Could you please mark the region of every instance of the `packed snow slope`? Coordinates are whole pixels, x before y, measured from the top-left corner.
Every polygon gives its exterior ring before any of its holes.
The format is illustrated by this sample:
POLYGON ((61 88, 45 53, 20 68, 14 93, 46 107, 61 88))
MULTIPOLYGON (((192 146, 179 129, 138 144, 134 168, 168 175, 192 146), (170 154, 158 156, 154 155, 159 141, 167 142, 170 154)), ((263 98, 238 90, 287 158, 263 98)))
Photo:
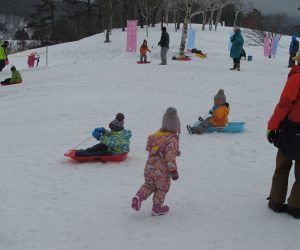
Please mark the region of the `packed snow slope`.
MULTIPOLYGON (((111 43, 105 45, 103 34, 98 35, 75 42, 49 47, 49 66, 45 68, 45 56, 41 54, 40 67, 29 70, 25 68, 29 51, 10 56, 10 62, 20 68, 24 79, 23 85, 0 87, 1 136, 0 141, 0 250, 138 250, 155 249, 268 250, 299 249, 299 222, 286 214, 275 214, 268 209, 266 198, 268 196, 275 163, 276 149, 266 141, 266 124, 273 111, 286 80, 289 69, 287 69, 289 37, 282 38, 277 59, 263 58, 261 47, 245 47, 247 54, 254 56, 252 62, 241 61, 241 72, 229 71, 232 64, 228 51, 229 28, 222 28, 218 31, 201 31, 199 26, 193 25, 197 30, 196 47, 209 55, 205 60, 195 57, 189 62, 171 61, 170 57, 178 51, 181 32, 173 32, 174 25, 169 25, 171 44, 168 66, 159 66, 159 49, 156 45, 160 38, 159 27, 150 29, 148 41, 152 63, 148 65, 136 65, 138 54, 124 53, 126 33, 114 29, 111 43), (147 156, 145 146, 148 135, 160 128, 163 112, 170 106, 176 107, 181 118, 182 128, 180 147, 182 154, 178 159, 179 180, 172 183, 166 202, 171 208, 170 213, 162 217, 152 217, 150 213, 152 203, 151 198, 143 203, 140 212, 133 211, 130 206, 132 197, 143 182, 143 170, 147 156), (64 158, 63 154, 89 136, 95 127, 108 125, 119 111, 126 115, 125 126, 132 131, 131 152, 127 161, 119 164, 103 163, 76 164, 64 158), (222 134, 188 135, 185 125, 206 114, 213 104, 213 97, 220 88, 224 89, 231 107, 230 121, 246 121, 246 132, 239 134, 222 134)), ((145 30, 141 29, 138 34, 138 44, 145 38, 145 30)), ((80 148, 93 145, 97 142, 92 138, 80 148)), ((1 80, 9 75, 9 68, 0 74, 1 80)))

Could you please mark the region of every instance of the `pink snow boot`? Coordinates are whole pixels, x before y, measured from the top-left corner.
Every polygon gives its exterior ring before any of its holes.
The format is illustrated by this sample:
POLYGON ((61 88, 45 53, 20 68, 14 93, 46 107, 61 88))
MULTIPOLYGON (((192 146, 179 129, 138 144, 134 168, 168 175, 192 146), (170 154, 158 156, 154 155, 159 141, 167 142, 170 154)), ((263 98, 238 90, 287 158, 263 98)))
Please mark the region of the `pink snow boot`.
POLYGON ((136 196, 132 198, 132 202, 131 206, 134 210, 139 211, 140 209, 142 200, 140 196, 137 194, 136 196))
POLYGON ((152 216, 158 216, 167 214, 169 210, 169 207, 168 206, 154 205, 152 209, 152 216))

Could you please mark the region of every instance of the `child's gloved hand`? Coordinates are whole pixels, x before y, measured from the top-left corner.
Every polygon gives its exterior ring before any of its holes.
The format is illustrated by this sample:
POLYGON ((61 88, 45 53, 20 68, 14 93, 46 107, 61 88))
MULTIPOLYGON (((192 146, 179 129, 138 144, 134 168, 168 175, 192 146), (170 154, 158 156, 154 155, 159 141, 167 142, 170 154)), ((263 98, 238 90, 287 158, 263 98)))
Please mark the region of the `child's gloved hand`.
POLYGON ((211 110, 207 113, 211 115, 214 113, 214 110, 211 110))
POLYGON ((274 142, 276 134, 276 132, 277 131, 273 130, 268 129, 267 132, 267 138, 270 144, 271 143, 272 144, 274 142))
POLYGON ((200 122, 205 120, 200 116, 199 115, 198 119, 200 122))
POLYGON ((170 173, 172 180, 176 181, 179 177, 177 170, 174 170, 170 172, 170 173))
POLYGON ((102 135, 102 134, 106 132, 106 129, 102 127, 100 128, 95 128, 93 132, 92 131, 92 136, 98 140, 99 140, 102 135))

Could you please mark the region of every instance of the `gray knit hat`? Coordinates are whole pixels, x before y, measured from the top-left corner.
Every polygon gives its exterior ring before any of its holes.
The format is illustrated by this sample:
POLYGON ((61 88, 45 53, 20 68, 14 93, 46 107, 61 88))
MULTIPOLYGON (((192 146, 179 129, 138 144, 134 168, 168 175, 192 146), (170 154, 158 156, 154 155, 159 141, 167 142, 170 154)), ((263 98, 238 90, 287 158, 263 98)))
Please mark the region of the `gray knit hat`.
POLYGON ((218 93, 214 96, 214 101, 220 100, 221 101, 224 103, 226 102, 226 97, 224 93, 224 90, 223 89, 219 89, 218 93))
POLYGON ((178 116, 177 111, 175 108, 171 107, 169 107, 166 111, 163 117, 162 122, 161 130, 163 131, 170 132, 180 133, 180 120, 178 116))

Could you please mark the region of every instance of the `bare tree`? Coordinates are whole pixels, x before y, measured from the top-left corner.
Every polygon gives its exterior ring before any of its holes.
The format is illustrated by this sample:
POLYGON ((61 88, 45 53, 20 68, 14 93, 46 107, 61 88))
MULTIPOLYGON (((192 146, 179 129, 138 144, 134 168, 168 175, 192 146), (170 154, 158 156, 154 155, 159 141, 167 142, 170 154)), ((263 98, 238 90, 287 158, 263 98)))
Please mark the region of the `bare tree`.
POLYGON ((148 38, 148 29, 150 22, 150 16, 153 15, 154 11, 158 8, 160 4, 160 0, 140 0, 138 1, 142 17, 145 19, 146 23, 146 35, 148 38))
POLYGON ((233 14, 235 15, 234 18, 234 27, 238 26, 237 25, 237 22, 239 14, 246 11, 250 10, 252 6, 250 2, 247 1, 249 0, 231 0, 231 2, 234 6, 235 13, 233 14))
POLYGON ((185 6, 185 17, 184 19, 182 33, 180 46, 179 53, 179 58, 184 58, 184 52, 186 44, 187 35, 189 20, 190 22, 191 16, 192 6, 194 2, 193 0, 185 0, 184 4, 185 6))
POLYGON ((280 30, 281 29, 285 19, 288 18, 286 14, 279 13, 277 14, 269 15, 263 17, 262 21, 259 26, 255 29, 248 29, 244 30, 245 37, 247 37, 250 42, 250 45, 257 46, 264 46, 264 39, 267 38, 272 38, 279 34, 280 30))

